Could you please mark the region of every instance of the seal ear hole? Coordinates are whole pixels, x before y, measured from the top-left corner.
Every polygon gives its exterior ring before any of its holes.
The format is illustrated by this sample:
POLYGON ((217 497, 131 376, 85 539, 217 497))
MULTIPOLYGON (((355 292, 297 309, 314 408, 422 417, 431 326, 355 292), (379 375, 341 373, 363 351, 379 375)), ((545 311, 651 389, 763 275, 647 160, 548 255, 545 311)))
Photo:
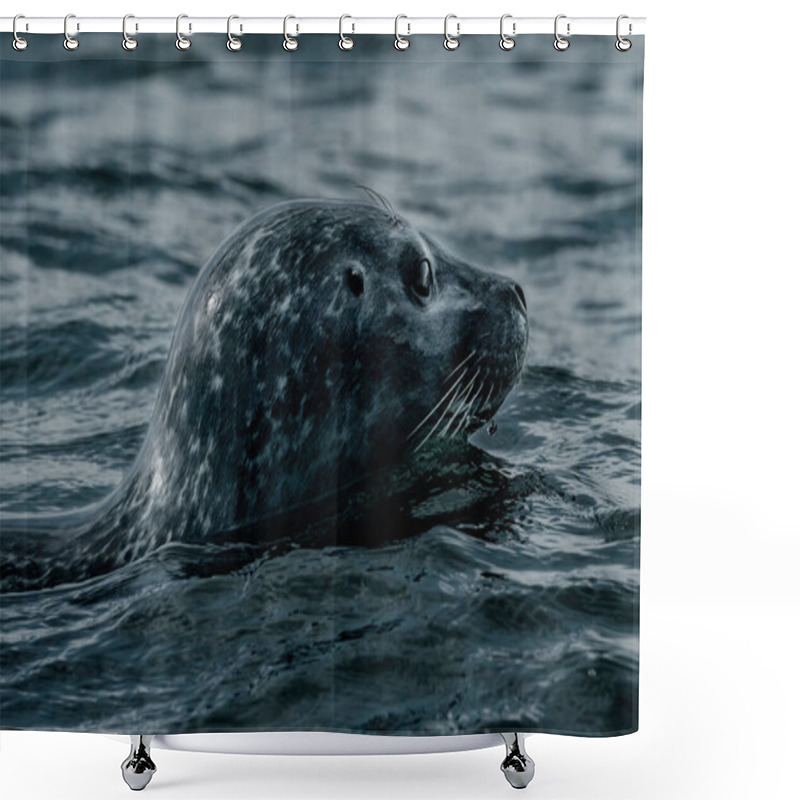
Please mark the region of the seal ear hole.
POLYGON ((351 267, 346 270, 346 280, 348 287, 353 294, 353 295, 357 297, 362 295, 364 290, 364 279, 362 273, 358 270, 351 267))

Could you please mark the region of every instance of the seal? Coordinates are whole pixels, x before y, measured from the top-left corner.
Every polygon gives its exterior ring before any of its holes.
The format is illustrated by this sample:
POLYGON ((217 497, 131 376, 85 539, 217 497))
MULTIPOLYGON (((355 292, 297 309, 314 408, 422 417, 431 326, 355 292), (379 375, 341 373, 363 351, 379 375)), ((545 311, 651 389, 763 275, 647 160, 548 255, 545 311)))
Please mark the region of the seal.
POLYGON ((16 550, 3 566, 4 587, 15 590, 86 578, 141 557, 168 542, 198 542, 335 494, 354 482, 447 442, 462 441, 492 418, 520 376, 529 331, 523 290, 511 280, 466 264, 396 214, 386 203, 304 200, 275 205, 246 221, 225 240, 198 275, 181 312, 145 441, 123 483, 103 502, 58 524, 25 523, 28 552, 16 550))

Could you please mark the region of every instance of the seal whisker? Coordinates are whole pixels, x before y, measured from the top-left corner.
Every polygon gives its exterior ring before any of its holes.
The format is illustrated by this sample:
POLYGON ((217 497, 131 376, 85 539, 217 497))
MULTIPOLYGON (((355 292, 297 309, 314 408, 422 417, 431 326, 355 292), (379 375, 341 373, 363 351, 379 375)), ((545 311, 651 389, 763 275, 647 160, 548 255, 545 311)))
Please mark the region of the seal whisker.
POLYGON ((476 379, 480 376, 480 372, 476 372, 471 379, 465 386, 463 391, 461 394, 461 399, 462 401, 459 407, 459 411, 453 413, 458 414, 461 408, 467 400, 475 383, 476 379))
POLYGON ((470 354, 459 363, 445 378, 445 382, 450 379, 450 377, 470 359, 475 355, 477 351, 473 350, 470 354))
MULTIPOLYGON (((459 378, 459 381, 454 384, 442 400, 446 399, 447 395, 451 393, 453 389, 457 390, 446 406, 441 412, 435 421, 427 435, 425 437, 415 450, 422 446, 428 440, 445 417, 452 406, 463 394, 459 378)), ((441 404, 441 400, 440 402, 437 406, 441 404)))
POLYGON ((460 399, 459 406, 454 410, 451 418, 447 423, 439 435, 445 437, 452 424, 460 420, 465 411, 469 406, 472 400, 471 395, 472 386, 480 373, 476 373, 460 395, 460 399))
POLYGON ((375 190, 362 184, 356 184, 368 197, 374 205, 381 207, 387 212, 396 224, 400 221, 397 213, 385 197, 375 190))
POLYGON ((476 403, 479 403, 482 393, 484 387, 486 382, 484 378, 480 383, 477 388, 471 401, 469 409, 468 408, 469 413, 465 415, 465 420, 471 415, 476 403))
MULTIPOLYGON (((415 448, 415 452, 421 448, 433 435, 438 427, 445 418, 448 412, 456 401, 460 401, 465 395, 468 390, 467 388, 456 393, 442 412, 437 420, 425 437, 415 448)), ((458 386, 458 383, 453 386, 458 386)))
MULTIPOLYGON (((443 420, 444 420, 453 407, 454 402, 455 403, 461 404, 469 389, 469 387, 462 387, 459 391, 450 401, 447 406, 442 412, 431 431, 432 434, 443 420)), ((457 414, 457 410, 452 412, 453 414, 457 414)))
POLYGON ((473 411, 476 404, 480 400, 483 387, 485 384, 485 380, 482 380, 473 393, 466 408, 465 408, 459 423, 453 431, 452 436, 456 435, 467 426, 473 415, 473 411))
MULTIPOLYGON (((453 414, 448 422, 439 435, 443 438, 448 437, 448 431, 455 421, 459 423, 464 419, 466 415, 462 413, 466 407, 463 400, 459 407, 453 414)), ((458 427, 457 425, 449 435, 451 439, 455 434, 458 427)))
POLYGON ((463 405, 463 399, 460 405, 453 413, 439 434, 440 438, 448 438, 448 432, 453 423, 461 418, 460 415, 463 405))
POLYGON ((469 420, 473 418, 473 411, 477 403, 479 406, 482 395, 483 388, 485 384, 485 380, 480 382, 480 384, 475 392, 469 407, 463 418, 462 422, 458 427, 454 433, 454 435, 459 432, 464 427, 468 424, 469 420))
POLYGON ((451 438, 454 437, 464 429, 472 418, 470 411, 472 409, 467 409, 462 416, 458 425, 454 429, 451 435, 451 438))
POLYGON ((406 439, 411 439, 425 423, 430 418, 453 391, 458 388, 460 382, 466 373, 466 368, 459 377, 430 411, 423 419, 411 432, 406 439))

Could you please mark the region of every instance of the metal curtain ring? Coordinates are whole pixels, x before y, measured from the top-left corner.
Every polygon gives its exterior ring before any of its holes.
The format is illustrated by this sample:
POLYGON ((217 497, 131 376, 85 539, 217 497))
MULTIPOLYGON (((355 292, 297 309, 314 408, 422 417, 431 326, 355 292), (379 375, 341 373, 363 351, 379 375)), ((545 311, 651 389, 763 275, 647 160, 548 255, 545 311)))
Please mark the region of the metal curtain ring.
POLYGON ((506 51, 513 49, 516 43, 513 37, 516 33, 516 22, 512 23, 512 35, 510 36, 504 33, 504 24, 506 19, 512 18, 512 14, 504 14, 500 20, 500 40, 499 44, 500 48, 506 51))
MULTIPOLYGON (((299 44, 298 40, 289 36, 287 30, 288 21, 296 18, 291 15, 287 15, 284 19, 283 31, 284 35, 283 48, 287 51, 293 51, 297 49, 299 44)), ((299 33, 299 25, 296 24, 296 33, 299 33)))
POLYGON ((123 17, 122 26, 122 35, 123 37, 121 45, 126 51, 132 51, 136 49, 138 45, 137 39, 129 36, 127 32, 127 20, 136 18, 132 14, 128 14, 123 17))
POLYGON ((18 14, 13 19, 12 28, 13 38, 12 45, 15 50, 20 52, 26 50, 29 44, 29 42, 24 38, 19 36, 17 30, 17 23, 19 19, 25 19, 25 15, 18 14))
MULTIPOLYGON (((77 38, 70 36, 68 29, 69 20, 77 16, 74 14, 66 14, 64 21, 64 40, 63 45, 66 50, 73 51, 77 49, 79 45, 79 42, 77 38)), ((79 25, 76 29, 79 30, 79 25)))
MULTIPOLYGON (((241 50, 242 46, 242 39, 233 36, 231 32, 231 24, 234 19, 239 19, 238 15, 232 15, 228 17, 227 26, 227 35, 228 39, 226 46, 229 51, 234 52, 241 50)), ((242 26, 240 26, 240 33, 242 29, 242 26)))
MULTIPOLYGON (((176 19, 176 48, 182 51, 188 50, 191 46, 191 40, 181 34, 180 25, 182 19, 188 18, 188 14, 179 14, 176 19)), ((191 24, 190 26, 190 32, 191 30, 191 24)))
POLYGON ((456 26, 456 36, 451 36, 448 31, 448 26, 449 20, 454 18, 457 19, 457 15, 453 14, 449 14, 445 17, 444 24, 444 37, 443 46, 449 51, 455 51, 460 45, 460 40, 457 38, 460 34, 460 22, 457 21, 456 26))
MULTIPOLYGON (((345 19, 352 19, 351 15, 345 14, 340 17, 339 24, 339 34, 340 38, 338 44, 341 50, 346 51, 351 50, 354 46, 354 40, 350 37, 345 36, 343 33, 343 24, 345 19)), ((354 23, 351 23, 352 33, 355 29, 354 23)))
MULTIPOLYGON (((395 38, 394 47, 399 51, 407 50, 410 46, 410 39, 403 37, 399 34, 399 23, 400 19, 407 19, 406 15, 402 14, 395 17, 395 38)), ((411 35, 410 27, 410 23, 407 23, 407 36, 411 35)))
MULTIPOLYGON (((569 39, 562 37, 559 33, 559 20, 568 18, 565 14, 560 14, 555 17, 554 28, 554 37, 555 35, 554 45, 555 49, 561 52, 567 50, 570 45, 569 39)), ((571 30, 571 25, 568 21, 567 26, 567 34, 569 37, 571 30)))
MULTIPOLYGON (((622 37, 620 33, 620 24, 623 19, 629 19, 628 15, 621 15, 617 18, 616 27, 616 34, 617 40, 615 44, 616 49, 621 52, 626 52, 631 49, 632 43, 630 39, 622 37)), ((628 33, 631 34, 632 30, 632 25, 629 23, 628 27, 629 29, 628 33)))

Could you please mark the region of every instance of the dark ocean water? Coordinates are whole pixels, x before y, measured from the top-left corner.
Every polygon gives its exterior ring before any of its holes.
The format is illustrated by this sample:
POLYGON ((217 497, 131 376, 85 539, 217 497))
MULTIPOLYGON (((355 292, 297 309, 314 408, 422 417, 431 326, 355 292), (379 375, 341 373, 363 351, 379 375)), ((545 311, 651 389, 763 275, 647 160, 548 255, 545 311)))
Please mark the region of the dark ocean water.
POLYGON ((398 55, 386 37, 360 37, 353 53, 342 54, 332 38, 303 39, 299 53, 287 56, 273 37, 246 38, 243 52, 231 56, 214 37, 197 37, 191 52, 178 54, 170 37, 148 37, 134 54, 123 53, 117 37, 87 36, 77 54, 64 53, 56 36, 0 60, 0 511, 7 515, 72 512, 100 500, 122 481, 144 440, 179 310, 202 264, 235 226, 265 206, 297 197, 359 197, 356 183, 381 191, 407 220, 468 260, 519 282, 527 297, 530 335, 522 378, 495 418, 498 431, 479 430, 461 484, 412 506, 416 534, 378 547, 296 545, 270 549, 243 560, 235 552, 173 543, 134 563, 83 582, 1 596, 0 725, 26 728, 160 733, 302 729, 443 734, 515 729, 598 734, 631 731, 637 725, 640 450, 641 53, 617 54, 610 38, 581 38, 564 54, 556 54, 548 37, 528 37, 506 55, 492 37, 466 39, 457 54, 447 54, 435 36, 398 55))

